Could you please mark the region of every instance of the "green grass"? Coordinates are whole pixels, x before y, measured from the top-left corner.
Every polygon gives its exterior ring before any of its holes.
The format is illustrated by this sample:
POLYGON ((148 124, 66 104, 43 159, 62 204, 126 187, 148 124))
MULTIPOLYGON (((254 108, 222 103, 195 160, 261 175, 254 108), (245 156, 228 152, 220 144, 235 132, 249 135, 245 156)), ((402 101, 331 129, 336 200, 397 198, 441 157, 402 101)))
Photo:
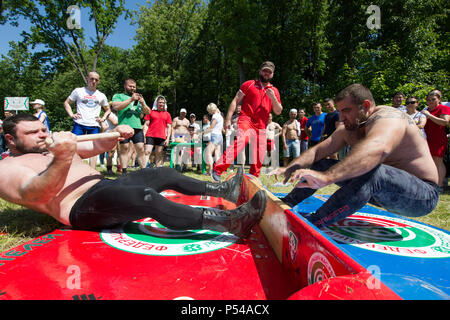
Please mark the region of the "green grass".
MULTIPOLYGON (((0 199, 0 252, 3 252, 22 243, 24 243, 44 234, 51 232, 57 228, 63 227, 62 225, 49 216, 42 214, 33 211, 0 199)), ((433 212, 416 220, 450 231, 450 221, 449 217, 450 207, 450 194, 442 194, 438 205, 433 212)), ((280 193, 286 193, 290 191, 291 187, 271 187, 276 181, 273 177, 269 178, 263 172, 260 177, 263 184, 268 187, 270 191, 280 193)), ((200 174, 195 170, 188 170, 185 174, 191 177, 206 181, 212 181, 209 176, 200 174)), ((335 185, 331 185, 317 191, 317 194, 331 194, 339 188, 335 185)), ((105 171, 105 169, 97 168, 101 171, 105 171)), ((114 178, 114 176, 109 177, 114 178)))

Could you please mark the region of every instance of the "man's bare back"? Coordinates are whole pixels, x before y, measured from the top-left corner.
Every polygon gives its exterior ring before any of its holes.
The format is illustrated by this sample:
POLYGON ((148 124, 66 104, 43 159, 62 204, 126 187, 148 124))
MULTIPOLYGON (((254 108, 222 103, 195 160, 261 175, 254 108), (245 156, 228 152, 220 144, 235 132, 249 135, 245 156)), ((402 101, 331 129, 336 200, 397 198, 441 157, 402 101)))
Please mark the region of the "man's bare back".
POLYGON ((395 134, 389 135, 393 142, 393 146, 390 152, 381 163, 392 166, 412 174, 421 179, 437 183, 437 169, 432 165, 433 161, 426 141, 421 135, 419 130, 412 119, 405 113, 388 106, 377 106, 373 113, 368 117, 366 124, 356 131, 343 130, 346 143, 352 147, 356 145, 374 130, 376 132, 382 130, 391 131, 391 126, 395 126, 395 134), (373 126, 378 121, 384 121, 384 126, 373 126))
POLYGON ((340 119, 344 126, 339 126, 330 137, 292 161, 288 167, 277 169, 270 173, 275 175, 284 174, 285 182, 303 180, 297 186, 318 189, 337 182, 360 176, 369 171, 379 164, 385 164, 405 171, 423 180, 437 183, 438 175, 426 141, 421 135, 417 127, 406 113, 387 106, 367 106, 366 116, 362 114, 360 109, 350 103, 351 99, 347 98, 337 103, 340 119), (353 149, 344 159, 325 172, 314 172, 308 169, 316 161, 323 159, 346 146, 350 145, 353 149))

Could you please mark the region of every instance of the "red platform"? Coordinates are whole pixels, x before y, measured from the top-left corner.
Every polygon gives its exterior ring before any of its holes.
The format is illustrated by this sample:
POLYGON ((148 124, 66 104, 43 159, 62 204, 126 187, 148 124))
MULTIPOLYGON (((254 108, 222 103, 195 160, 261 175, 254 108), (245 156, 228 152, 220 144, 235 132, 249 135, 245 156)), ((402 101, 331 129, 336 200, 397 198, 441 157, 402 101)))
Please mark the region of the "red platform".
MULTIPOLYGON (((0 254, 0 299, 189 299, 287 299, 296 289, 287 277, 260 228, 255 228, 250 238, 243 241, 229 234, 222 234, 203 230, 188 232, 178 232, 165 229, 154 220, 146 219, 130 223, 120 230, 106 230, 102 232, 75 231, 70 229, 60 229, 0 254)), ((171 200, 198 206, 221 207, 231 207, 235 205, 221 199, 196 196, 183 196, 170 191, 164 194, 171 200)))

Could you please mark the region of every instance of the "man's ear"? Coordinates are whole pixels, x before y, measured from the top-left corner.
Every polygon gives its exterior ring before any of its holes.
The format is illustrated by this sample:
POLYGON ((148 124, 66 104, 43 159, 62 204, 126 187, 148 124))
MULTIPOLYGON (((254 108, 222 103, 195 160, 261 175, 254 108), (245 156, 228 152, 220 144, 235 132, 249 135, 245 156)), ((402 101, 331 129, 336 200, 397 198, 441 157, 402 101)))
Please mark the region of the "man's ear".
POLYGON ((362 106, 366 112, 368 112, 371 106, 371 104, 370 100, 364 100, 364 103, 363 101, 362 106))
POLYGON ((15 144, 14 140, 14 136, 10 134, 5 134, 5 138, 8 145, 12 145, 14 146, 15 144))

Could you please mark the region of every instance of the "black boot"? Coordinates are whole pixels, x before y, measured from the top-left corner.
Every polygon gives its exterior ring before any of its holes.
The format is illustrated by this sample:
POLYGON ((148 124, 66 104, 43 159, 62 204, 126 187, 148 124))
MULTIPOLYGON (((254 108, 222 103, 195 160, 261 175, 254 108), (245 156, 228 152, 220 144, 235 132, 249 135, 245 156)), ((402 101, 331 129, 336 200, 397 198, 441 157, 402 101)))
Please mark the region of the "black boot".
POLYGON ((251 228, 261 220, 265 211, 267 200, 267 196, 265 190, 259 190, 251 200, 232 210, 221 210, 214 208, 203 208, 203 219, 202 228, 222 232, 229 232, 241 238, 246 238, 250 233, 251 228))
POLYGON ((227 181, 222 183, 218 183, 206 182, 206 195, 223 198, 232 202, 236 203, 239 197, 241 184, 243 179, 243 170, 241 166, 237 171, 236 175, 227 181))

